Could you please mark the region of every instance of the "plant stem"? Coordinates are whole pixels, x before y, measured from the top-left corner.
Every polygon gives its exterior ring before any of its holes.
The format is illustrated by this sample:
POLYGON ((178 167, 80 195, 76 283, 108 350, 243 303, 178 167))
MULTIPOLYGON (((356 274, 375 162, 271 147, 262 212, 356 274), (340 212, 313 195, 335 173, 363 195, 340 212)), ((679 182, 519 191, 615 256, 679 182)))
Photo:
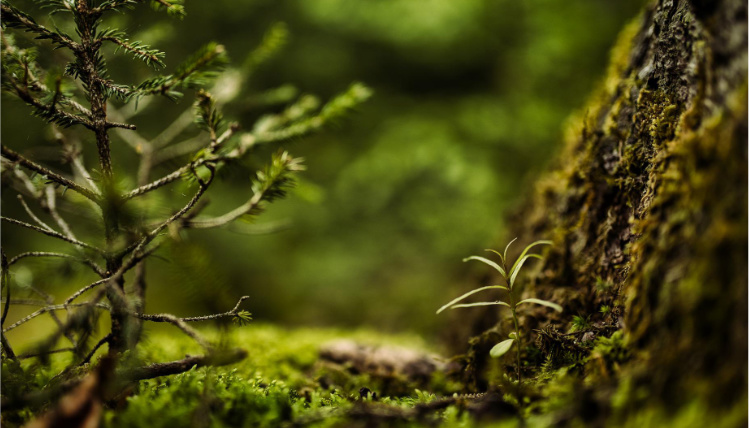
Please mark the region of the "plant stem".
MULTIPOLYGON (((518 386, 520 386, 521 379, 520 364, 520 345, 521 347, 519 325, 517 318, 516 311, 516 304, 512 286, 508 276, 504 276, 505 281, 509 290, 509 302, 513 320, 514 324, 516 337, 515 336, 516 344, 516 356, 517 372, 518 386)), ((503 257, 502 263, 504 270, 509 276, 509 271, 507 268, 506 260, 503 257)))
POLYGON ((519 326, 516 314, 515 305, 512 296, 511 298, 511 310, 515 328, 516 338, 517 344, 516 348, 517 366, 517 371, 518 385, 520 385, 521 379, 520 354, 520 347, 521 347, 519 326))

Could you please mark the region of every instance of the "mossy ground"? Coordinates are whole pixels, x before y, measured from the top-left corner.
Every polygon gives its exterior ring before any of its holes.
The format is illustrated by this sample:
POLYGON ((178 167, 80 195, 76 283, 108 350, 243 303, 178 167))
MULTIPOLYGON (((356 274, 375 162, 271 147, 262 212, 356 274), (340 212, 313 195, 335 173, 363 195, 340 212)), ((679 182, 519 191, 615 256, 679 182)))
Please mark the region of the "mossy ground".
MULTIPOLYGON (((348 339, 367 345, 403 346, 430 353, 436 348, 418 336, 406 334, 393 335, 364 330, 303 328, 291 329, 265 324, 255 323, 221 333, 213 329, 204 332, 228 346, 241 346, 249 352, 247 359, 231 366, 194 368, 186 373, 143 381, 123 396, 105 406, 103 421, 104 427, 159 427, 394 426, 500 427, 595 426, 599 417, 592 394, 606 394, 613 404, 607 426, 642 427, 738 426, 745 416, 745 406, 718 414, 711 413, 706 403, 696 401, 675 415, 648 405, 634 412, 626 407, 626 397, 637 392, 635 386, 626 382, 616 385, 604 380, 616 377, 631 357, 626 338, 620 332, 586 345, 588 355, 569 365, 556 368, 541 365, 525 383, 527 399, 519 412, 515 409, 511 383, 498 372, 492 380, 496 399, 481 409, 474 396, 461 396, 443 407, 438 404, 454 397, 464 386, 437 372, 425 383, 417 384, 402 377, 353 373, 346 367, 323 362, 319 355, 320 346, 333 340, 348 339), (361 387, 378 393, 378 399, 360 396, 361 387), (589 384, 586 379, 596 378, 595 384, 589 384)), ((170 361, 202 352, 191 340, 168 328, 148 333, 137 356, 141 363, 170 361)), ((45 368, 35 370, 34 360, 24 360, 24 371, 37 374, 31 381, 41 386, 65 364, 67 357, 58 356, 45 368)), ((3 426, 18 426, 31 419, 34 413, 27 409, 14 414, 3 414, 3 426)), ((8 379, 8 362, 4 360, 3 379, 8 379)))

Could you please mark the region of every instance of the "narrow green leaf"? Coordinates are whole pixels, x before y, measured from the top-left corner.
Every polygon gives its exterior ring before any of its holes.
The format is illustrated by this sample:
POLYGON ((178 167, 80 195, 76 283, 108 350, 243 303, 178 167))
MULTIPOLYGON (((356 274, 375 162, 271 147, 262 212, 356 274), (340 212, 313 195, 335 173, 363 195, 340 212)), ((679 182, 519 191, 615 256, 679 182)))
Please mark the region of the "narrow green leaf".
POLYGON ((490 289, 502 289, 507 290, 507 288, 503 286, 495 285, 487 286, 472 290, 451 301, 445 305, 440 308, 436 313, 438 314, 451 306, 467 297, 479 292, 490 289))
POLYGON ((504 251, 504 255, 503 259, 506 260, 507 260, 507 254, 508 250, 510 247, 518 238, 517 237, 508 243, 504 251))
POLYGON ((540 240, 532 243, 526 247, 516 261, 513 266, 510 270, 511 273, 514 272, 520 262, 532 247, 539 245, 552 245, 552 241, 546 240, 540 240))
POLYGON ((507 339, 495 345, 490 351, 490 356, 494 358, 499 358, 510 350, 515 340, 516 339, 507 339))
POLYGON ((480 302, 464 304, 459 304, 453 305, 450 309, 462 308, 473 307, 485 306, 498 305, 509 307, 510 307, 510 305, 504 302, 500 301, 495 301, 493 302, 480 302))
POLYGON ((526 255, 516 263, 517 267, 513 267, 513 269, 510 273, 510 286, 513 286, 516 278, 523 265, 527 259, 532 258, 537 258, 543 260, 542 256, 535 254, 526 255))
POLYGON ((563 307, 555 303, 549 301, 533 298, 528 298, 530 299, 525 299, 517 303, 516 306, 517 306, 524 303, 533 303, 549 307, 559 312, 563 312, 563 307))
POLYGON ((485 251, 494 253, 495 254, 499 256, 503 264, 505 263, 505 260, 503 254, 498 251, 491 249, 485 249, 485 251))
POLYGON ((472 256, 464 259, 462 260, 465 262, 471 260, 476 260, 484 263, 492 267, 498 271, 502 276, 506 278, 507 276, 504 269, 500 266, 494 262, 488 259, 482 257, 476 256, 472 256))

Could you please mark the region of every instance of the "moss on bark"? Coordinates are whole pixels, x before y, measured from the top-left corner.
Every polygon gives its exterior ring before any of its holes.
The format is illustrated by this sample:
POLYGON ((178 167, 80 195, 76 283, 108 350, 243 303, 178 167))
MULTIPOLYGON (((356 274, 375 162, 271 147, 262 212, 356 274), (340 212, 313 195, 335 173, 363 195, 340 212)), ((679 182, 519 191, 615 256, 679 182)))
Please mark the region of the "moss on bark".
MULTIPOLYGON (((533 194, 514 215, 512 232, 525 241, 546 238, 556 243, 531 279, 533 295, 562 304, 566 308, 561 316, 540 312, 526 315, 521 323, 538 337, 539 330, 550 326, 569 332, 573 315, 588 317, 593 335, 610 336, 613 327, 623 330, 633 357, 614 372, 596 369, 592 355, 581 376, 609 382, 610 392, 596 398, 607 414, 626 418, 627 411, 648 406, 671 412, 697 400, 709 408, 746 407, 747 357, 747 4, 740 0, 713 1, 658 0, 623 31, 613 53, 608 74, 582 114, 570 121, 564 148, 551 170, 538 180, 533 194)), ((468 354, 468 368, 484 367, 480 338, 475 338, 468 354)), ((480 374, 469 380, 481 386, 480 374)), ((526 362, 534 357, 527 351, 526 362)))

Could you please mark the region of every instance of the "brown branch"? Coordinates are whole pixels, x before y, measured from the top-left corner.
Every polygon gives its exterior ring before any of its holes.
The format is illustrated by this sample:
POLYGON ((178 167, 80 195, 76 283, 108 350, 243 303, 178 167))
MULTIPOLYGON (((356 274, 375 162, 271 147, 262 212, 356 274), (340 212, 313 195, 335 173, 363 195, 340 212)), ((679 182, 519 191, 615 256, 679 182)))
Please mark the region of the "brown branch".
POLYGON ((63 348, 46 351, 42 352, 30 353, 21 354, 16 357, 19 359, 25 359, 43 356, 53 354, 67 352, 75 352, 77 348, 73 347, 69 347, 67 348, 63 348))
POLYGON ((69 254, 49 252, 28 252, 22 253, 10 259, 8 266, 12 265, 24 258, 31 257, 54 257, 71 259, 86 265, 90 267, 95 272, 100 276, 105 276, 106 272, 102 268, 92 261, 74 256, 69 254))
MULTIPOLYGON (((46 104, 30 94, 28 86, 21 86, 17 80, 12 75, 3 75, 3 79, 12 86, 13 92, 16 96, 27 104, 37 109, 37 112, 45 116, 50 115, 58 115, 51 120, 62 122, 66 126, 81 125, 89 129, 94 130, 95 123, 85 117, 57 108, 57 104, 65 104, 70 102, 67 99, 62 102, 55 104, 46 104)), ((70 105, 75 108, 75 104, 70 105)), ((43 88, 40 84, 39 89, 43 88)))
POLYGON ((140 250, 153 240, 161 231, 175 221, 179 219, 189 212, 197 203, 207 190, 215 175, 215 170, 212 166, 206 165, 209 169, 211 174, 209 179, 205 182, 199 179, 198 178, 200 186, 197 192, 185 206, 144 236, 139 242, 134 244, 122 251, 123 255, 132 251, 134 254, 138 254, 140 250))
POLYGON ((16 360, 17 358, 12 348, 4 334, 0 332, 0 342, 5 353, 11 360, 16 360))
POLYGON ((143 320, 157 322, 173 322, 171 318, 175 318, 180 321, 185 322, 195 322, 213 320, 221 318, 236 316, 239 311, 240 304, 251 297, 247 296, 242 296, 232 310, 222 313, 202 316, 188 317, 184 317, 178 318, 170 314, 152 314, 132 313, 131 315, 143 320))
POLYGON ((100 340, 83 359, 77 366, 79 367, 84 365, 88 363, 94 355, 99 348, 110 341, 112 337, 112 333, 109 333, 100 340))
POLYGON ((247 352, 242 349, 236 348, 219 353, 215 353, 199 356, 187 356, 184 359, 165 363, 156 363, 146 366, 137 368, 125 369, 118 371, 118 377, 127 381, 136 381, 177 374, 185 372, 195 367, 212 366, 220 366, 232 364, 242 360, 247 357, 247 352))
POLYGON ((47 230, 24 222, 14 219, 2 216, 0 220, 27 228, 33 230, 51 237, 54 237, 73 244, 86 248, 91 249, 101 254, 104 254, 104 251, 98 248, 81 241, 76 240, 68 237, 58 232, 47 230))
POLYGON ((79 51, 81 46, 65 35, 51 31, 43 26, 35 22, 32 18, 8 4, 3 3, 0 7, 3 17, 4 24, 10 26, 11 25, 24 28, 28 31, 38 34, 40 38, 48 39, 60 45, 67 47, 73 51, 79 51))
POLYGON ((91 190, 76 183, 28 159, 18 153, 3 145, 1 147, 2 156, 11 161, 15 162, 28 169, 38 173, 55 182, 71 189, 91 200, 98 203, 100 199, 99 195, 91 190))
POLYGON ((128 200, 167 185, 179 179, 187 172, 195 169, 210 162, 215 162, 211 159, 201 159, 187 164, 159 179, 150 183, 139 187, 129 192, 123 196, 123 200, 128 200))

